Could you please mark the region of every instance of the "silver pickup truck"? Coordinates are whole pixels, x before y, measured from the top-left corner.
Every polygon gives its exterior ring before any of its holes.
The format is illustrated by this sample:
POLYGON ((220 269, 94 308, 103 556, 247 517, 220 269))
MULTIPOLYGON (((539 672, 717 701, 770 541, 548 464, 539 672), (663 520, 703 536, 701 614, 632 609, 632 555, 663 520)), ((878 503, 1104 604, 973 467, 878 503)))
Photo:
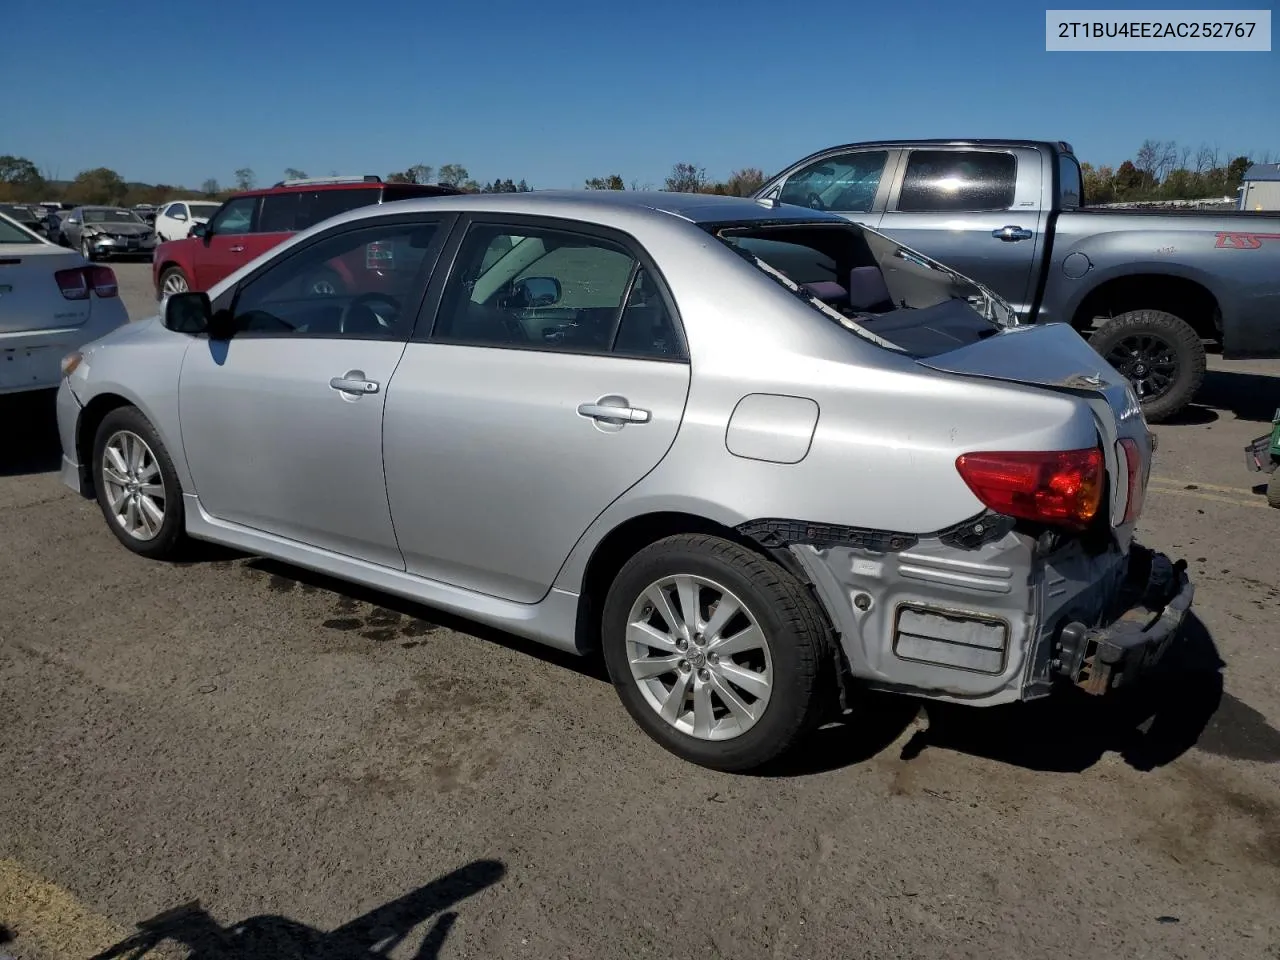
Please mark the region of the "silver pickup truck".
POLYGON ((1012 305, 1023 322, 1067 322, 1088 336, 1096 351, 1133 383, 1149 422, 1166 421, 1192 400, 1205 376, 1206 340, 1220 344, 1225 358, 1280 358, 1280 215, 1245 212, 1153 212, 1086 208, 1080 165, 1068 143, 1012 140, 917 140, 852 143, 825 149, 801 159, 765 183, 755 197, 835 212, 875 229, 988 286, 1012 305))

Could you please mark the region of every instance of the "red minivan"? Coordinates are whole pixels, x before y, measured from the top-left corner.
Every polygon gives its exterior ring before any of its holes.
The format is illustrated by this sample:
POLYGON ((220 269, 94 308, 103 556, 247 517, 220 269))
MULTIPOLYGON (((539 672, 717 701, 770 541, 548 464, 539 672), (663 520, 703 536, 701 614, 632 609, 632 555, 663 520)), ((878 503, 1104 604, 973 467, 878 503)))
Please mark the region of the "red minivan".
MULTIPOLYGON (((338 214, 366 205, 425 196, 455 195, 464 192, 451 186, 383 182, 379 176, 285 179, 273 187, 239 193, 227 199, 206 225, 198 225, 189 237, 159 244, 153 258, 153 277, 157 298, 186 290, 205 291, 230 274, 295 233, 338 214)), ((312 282, 317 286, 316 292, 331 293, 348 286, 350 278, 339 275, 344 264, 336 264, 332 276, 317 275, 312 282)), ((375 259, 387 252, 373 251, 367 255, 375 259)))

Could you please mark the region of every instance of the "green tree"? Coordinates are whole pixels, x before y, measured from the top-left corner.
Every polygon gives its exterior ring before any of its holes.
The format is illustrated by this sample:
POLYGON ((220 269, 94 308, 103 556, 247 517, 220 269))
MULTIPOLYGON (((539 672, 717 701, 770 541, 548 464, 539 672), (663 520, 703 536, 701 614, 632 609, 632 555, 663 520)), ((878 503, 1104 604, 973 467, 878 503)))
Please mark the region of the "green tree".
POLYGON ((685 162, 674 164, 671 174, 665 179, 665 190, 669 192, 689 192, 694 193, 701 192, 707 183, 705 169, 694 164, 685 162))
POLYGON ((66 189, 64 196, 68 202, 82 204, 105 205, 116 205, 122 203, 129 188, 119 174, 109 168, 101 167, 80 172, 66 189))
POLYGON ((465 188, 465 184, 470 181, 470 175, 466 168, 459 164, 449 163, 439 168, 438 182, 445 185, 460 188, 465 188))
POLYGON ((46 181, 33 162, 26 158, 3 154, 0 158, 0 200, 11 201, 37 201, 45 199, 43 195, 47 189, 46 181))
POLYGON ((747 167, 732 172, 726 184, 726 192, 733 196, 746 197, 751 196, 763 186, 765 179, 763 172, 759 168, 747 167))
POLYGON ((306 179, 308 175, 306 172, 297 168, 289 167, 284 169, 284 179, 288 180, 293 179, 306 179))
POLYGON ((236 183, 236 191, 242 191, 252 190, 256 184, 256 179, 253 169, 246 167, 235 171, 234 175, 236 183))
POLYGON ((388 177, 388 182, 422 184, 430 183, 434 170, 432 166, 424 164, 415 164, 404 171, 391 173, 388 177))
POLYGON ((220 187, 218 181, 212 177, 204 181, 201 187, 201 191, 207 196, 212 197, 220 192, 220 187))
POLYGON ((627 189, 620 175, 616 174, 611 174, 605 177, 596 177, 585 180, 585 189, 592 190, 616 190, 621 191, 627 189))

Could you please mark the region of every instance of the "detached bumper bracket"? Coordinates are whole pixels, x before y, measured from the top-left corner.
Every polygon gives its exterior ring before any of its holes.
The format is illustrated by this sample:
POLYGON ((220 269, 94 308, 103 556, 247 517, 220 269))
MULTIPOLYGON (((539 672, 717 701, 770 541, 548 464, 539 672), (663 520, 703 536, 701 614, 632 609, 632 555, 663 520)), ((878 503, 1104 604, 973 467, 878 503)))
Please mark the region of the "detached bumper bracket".
POLYGON ((1147 556, 1132 556, 1138 576, 1146 568, 1146 585, 1130 584, 1142 590, 1139 599, 1108 625, 1084 630, 1079 670, 1074 679, 1076 685, 1092 695, 1103 695, 1130 684, 1160 662, 1182 632, 1194 595, 1194 586, 1187 575, 1185 561, 1172 562, 1165 555, 1134 547, 1147 556))

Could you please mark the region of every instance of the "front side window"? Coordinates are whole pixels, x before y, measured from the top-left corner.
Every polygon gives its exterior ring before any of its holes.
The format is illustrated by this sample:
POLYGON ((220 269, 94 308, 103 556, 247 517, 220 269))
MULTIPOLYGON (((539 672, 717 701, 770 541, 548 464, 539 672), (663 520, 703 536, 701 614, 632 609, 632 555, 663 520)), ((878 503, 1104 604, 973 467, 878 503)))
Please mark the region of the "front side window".
POLYGON ((236 198, 227 202, 210 223, 211 232, 218 234, 245 234, 251 231, 258 198, 253 196, 236 198))
POLYGON ((789 177, 783 186, 779 198, 781 202, 801 205, 815 209, 848 212, 869 212, 872 208, 888 156, 887 151, 864 151, 829 157, 815 162, 789 177))
POLYGON ((1016 186, 1016 160, 1012 153, 958 150, 946 151, 915 150, 909 156, 897 208, 901 212, 973 212, 1003 210, 1012 207, 1016 186))
POLYGON ((407 339, 425 286, 425 259, 439 231, 439 224, 432 222, 378 224, 334 234, 281 259, 238 289, 232 307, 237 335, 336 337, 360 339, 407 339))
POLYGON ((623 305, 627 299, 637 261, 622 245, 602 238, 557 230, 477 224, 471 227, 459 251, 453 272, 446 286, 433 336, 437 340, 593 353, 609 352, 623 305))
POLYGON ((180 203, 172 205, 169 209, 168 214, 171 217, 180 217, 185 219, 188 214, 184 205, 180 203))

